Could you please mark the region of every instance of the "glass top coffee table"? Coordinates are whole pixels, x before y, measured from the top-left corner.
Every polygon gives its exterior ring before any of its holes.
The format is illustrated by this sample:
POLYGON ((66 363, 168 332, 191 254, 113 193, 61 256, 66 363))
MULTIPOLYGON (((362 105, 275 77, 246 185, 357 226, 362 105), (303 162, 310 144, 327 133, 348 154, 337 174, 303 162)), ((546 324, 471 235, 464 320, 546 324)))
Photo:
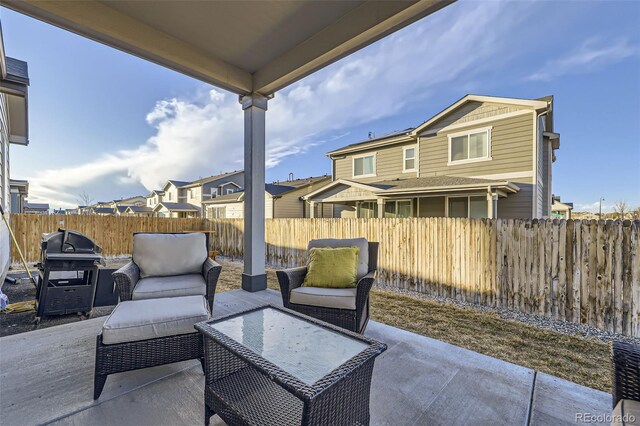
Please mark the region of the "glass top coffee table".
POLYGON ((263 306, 215 320, 200 323, 195 326, 205 336, 205 424, 209 424, 209 417, 216 412, 228 425, 324 425, 369 424, 369 393, 375 357, 386 350, 386 345, 358 334, 334 326, 287 309, 271 306, 263 306))

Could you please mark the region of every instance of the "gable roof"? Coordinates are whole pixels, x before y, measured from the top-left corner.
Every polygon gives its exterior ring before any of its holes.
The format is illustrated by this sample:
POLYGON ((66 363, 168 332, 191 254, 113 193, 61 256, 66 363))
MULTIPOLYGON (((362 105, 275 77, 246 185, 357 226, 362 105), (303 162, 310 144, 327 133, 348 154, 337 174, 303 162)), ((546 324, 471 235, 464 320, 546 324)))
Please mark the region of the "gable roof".
POLYGON ((319 182, 331 178, 329 175, 318 176, 284 181, 275 181, 271 184, 278 185, 290 187, 293 189, 299 189, 319 182))
POLYGON ((530 107, 535 110, 547 108, 550 102, 546 100, 532 99, 510 98, 490 96, 468 94, 463 97, 454 103, 413 129, 412 135, 417 135, 429 126, 436 122, 448 114, 469 102, 487 102, 500 103, 530 107))
POLYGON ((109 207, 95 207, 91 210, 95 213, 114 213, 114 209, 109 207))
POLYGON ((160 202, 155 206, 154 211, 161 207, 161 206, 166 208, 170 211, 199 211, 199 209, 191 204, 185 203, 160 202))
POLYGON ((205 204, 216 204, 241 202, 244 198, 244 191, 240 190, 233 193, 219 196, 206 200, 201 203, 205 204))
POLYGON ((126 211, 131 211, 132 213, 141 212, 152 212, 153 210, 152 208, 144 206, 126 206, 126 211))
POLYGON ((485 102, 500 103, 530 107, 534 110, 549 108, 553 101, 553 97, 549 96, 538 99, 532 99, 510 98, 490 96, 468 94, 416 127, 392 132, 379 137, 365 140, 350 144, 326 153, 328 157, 367 149, 371 149, 380 146, 386 146, 395 143, 401 143, 408 142, 415 138, 425 129, 460 107, 469 102, 485 102))
POLYGON ((47 203, 36 203, 24 202, 23 206, 26 208, 40 210, 46 209, 47 211, 49 208, 49 204, 47 203))
POLYGON ((234 171, 221 173, 221 174, 211 176, 199 179, 186 184, 184 187, 188 187, 201 185, 232 176, 237 174, 244 173, 244 170, 236 170, 234 171))
POLYGON ((491 186, 497 189, 503 189, 509 192, 517 192, 521 189, 511 182, 498 180, 440 175, 442 176, 422 177, 379 181, 370 183, 365 183, 339 179, 302 197, 303 200, 311 199, 327 190, 340 185, 344 185, 352 187, 360 188, 378 195, 391 195, 399 193, 416 192, 442 192, 453 190, 481 188, 485 188, 491 186))

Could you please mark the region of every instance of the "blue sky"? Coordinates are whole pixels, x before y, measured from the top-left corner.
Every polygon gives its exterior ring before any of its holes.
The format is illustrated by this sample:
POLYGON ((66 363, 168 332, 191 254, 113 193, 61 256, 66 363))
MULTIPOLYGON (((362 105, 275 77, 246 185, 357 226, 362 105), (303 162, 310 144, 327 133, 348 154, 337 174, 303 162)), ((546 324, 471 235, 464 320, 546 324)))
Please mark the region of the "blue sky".
MULTIPOLYGON (((555 126, 563 142, 554 165, 553 192, 576 204, 577 210, 596 209, 599 196, 605 197, 605 211, 622 198, 635 208, 640 206, 640 2, 486 2, 460 1, 338 62, 276 94, 267 114, 268 181, 285 179, 291 171, 297 177, 330 173, 330 163, 324 154, 328 151, 366 138, 369 130, 378 135, 417 125, 468 93, 525 98, 555 95, 555 126)), ((169 178, 188 180, 242 167, 242 112, 235 95, 3 8, 0 12, 7 55, 28 61, 30 74, 30 146, 12 146, 11 177, 30 179, 30 201, 49 201, 54 208, 77 205, 78 194, 84 190, 96 200, 106 200, 148 192, 169 178)))

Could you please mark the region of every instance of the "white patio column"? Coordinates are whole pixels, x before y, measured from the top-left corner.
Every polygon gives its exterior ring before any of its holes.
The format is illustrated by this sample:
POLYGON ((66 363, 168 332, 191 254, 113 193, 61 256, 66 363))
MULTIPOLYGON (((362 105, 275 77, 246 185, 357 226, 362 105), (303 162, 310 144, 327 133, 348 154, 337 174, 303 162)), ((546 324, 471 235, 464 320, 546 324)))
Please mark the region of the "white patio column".
POLYGON ((253 93, 239 98, 244 112, 244 233, 244 271, 242 275, 242 289, 251 292, 263 290, 267 288, 267 282, 265 270, 265 118, 268 99, 260 94, 253 93))
POLYGON ((377 199, 378 214, 377 216, 378 218, 382 218, 384 217, 384 213, 385 201, 384 199, 377 199))
POLYGON ((315 218, 315 203, 314 201, 310 201, 309 203, 310 207, 310 213, 309 217, 311 218, 315 218))

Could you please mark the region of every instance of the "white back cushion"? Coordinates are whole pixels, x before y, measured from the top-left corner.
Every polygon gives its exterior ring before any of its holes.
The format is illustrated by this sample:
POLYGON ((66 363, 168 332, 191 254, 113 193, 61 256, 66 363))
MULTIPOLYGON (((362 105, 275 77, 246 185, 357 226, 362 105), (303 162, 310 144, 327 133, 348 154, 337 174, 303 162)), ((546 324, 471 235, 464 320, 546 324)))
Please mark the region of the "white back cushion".
POLYGON ((169 234, 140 233, 133 236, 133 262, 139 267, 141 277, 180 275, 198 273, 202 273, 202 267, 208 256, 208 249, 206 245, 206 237, 203 233, 169 234))

